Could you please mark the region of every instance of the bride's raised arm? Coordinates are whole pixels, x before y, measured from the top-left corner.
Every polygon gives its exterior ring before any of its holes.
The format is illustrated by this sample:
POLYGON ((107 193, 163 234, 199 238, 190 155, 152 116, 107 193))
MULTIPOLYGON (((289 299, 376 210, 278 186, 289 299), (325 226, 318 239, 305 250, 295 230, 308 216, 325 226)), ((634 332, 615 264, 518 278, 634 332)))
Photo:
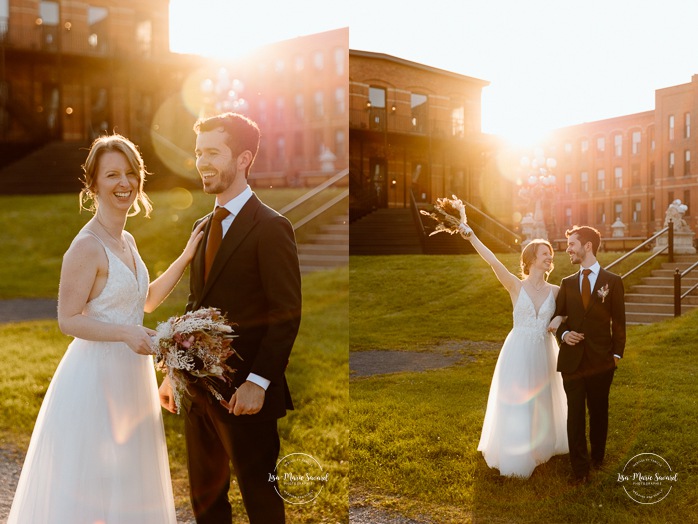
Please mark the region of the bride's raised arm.
POLYGON ((489 264, 500 282, 510 293, 521 283, 520 279, 510 272, 497 258, 492 251, 479 240, 471 229, 467 226, 461 226, 464 233, 482 259, 489 264))

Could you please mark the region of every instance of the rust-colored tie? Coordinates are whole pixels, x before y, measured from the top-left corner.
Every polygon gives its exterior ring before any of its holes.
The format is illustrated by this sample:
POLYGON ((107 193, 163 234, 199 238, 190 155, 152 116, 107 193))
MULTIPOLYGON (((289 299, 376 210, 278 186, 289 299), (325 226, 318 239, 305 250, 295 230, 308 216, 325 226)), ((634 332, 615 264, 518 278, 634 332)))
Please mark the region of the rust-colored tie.
POLYGON ((583 275, 581 288, 582 290, 582 300, 585 310, 588 306, 591 298, 591 290, 590 281, 588 276, 592 271, 589 269, 585 269, 582 271, 583 275))
POLYGON ((211 224, 207 239, 205 255, 205 279, 207 279, 212 265, 223 238, 222 227, 222 221, 231 213, 225 207, 217 206, 211 220, 211 224))

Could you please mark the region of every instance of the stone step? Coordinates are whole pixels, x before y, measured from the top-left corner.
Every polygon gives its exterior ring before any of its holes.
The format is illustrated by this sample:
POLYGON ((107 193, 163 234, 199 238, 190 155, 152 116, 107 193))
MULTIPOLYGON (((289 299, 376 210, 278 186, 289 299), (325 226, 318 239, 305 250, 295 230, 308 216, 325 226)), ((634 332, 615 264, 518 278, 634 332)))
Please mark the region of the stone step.
POLYGON ((660 322, 674 318, 674 314, 650 313, 626 313, 626 324, 650 324, 660 322))
MULTIPOLYGON (((646 294, 634 293, 625 294, 625 299, 626 305, 629 303, 642 303, 665 304, 673 304, 674 302, 673 290, 671 295, 646 294)), ((698 296, 690 295, 682 299, 682 304, 698 306, 698 296)))
MULTIPOLYGON (((674 276, 661 277, 663 276, 651 276, 643 279, 643 284, 658 286, 662 287, 669 286, 673 287, 674 283, 674 276)), ((698 284, 698 274, 691 277, 692 273, 682 278, 681 281, 682 287, 690 287, 694 285, 698 284)))
MULTIPOLYGON (((674 292, 674 285, 666 286, 661 286, 641 284, 632 287, 632 293, 662 295, 673 296, 674 292)), ((683 293, 689 290, 691 286, 682 286, 682 293, 683 293)), ((693 290, 695 291, 691 294, 696 293, 698 294, 698 290, 693 290)))
POLYGON ((345 234, 348 236, 349 232, 349 228, 348 224, 328 224, 323 227, 323 231, 328 233, 339 234, 345 234))
POLYGON ((300 244, 298 247, 298 253, 316 254, 320 253, 335 254, 335 255, 342 254, 348 254, 349 250, 348 243, 339 243, 335 244, 300 244))
MULTIPOLYGON (((661 313, 674 315, 674 307, 673 303, 669 304, 659 303, 625 303, 626 314, 631 313, 661 313)), ((698 309, 698 305, 690 305, 682 303, 682 307, 681 309, 682 313, 686 313, 695 309, 698 309)))

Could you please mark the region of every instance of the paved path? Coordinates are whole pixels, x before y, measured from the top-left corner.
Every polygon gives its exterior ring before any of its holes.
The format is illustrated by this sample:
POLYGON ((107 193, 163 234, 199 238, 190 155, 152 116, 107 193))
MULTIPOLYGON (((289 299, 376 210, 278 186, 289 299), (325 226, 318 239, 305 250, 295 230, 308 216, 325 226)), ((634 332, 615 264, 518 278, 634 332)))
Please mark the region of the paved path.
POLYGON ((57 315, 57 301, 54 299, 11 299, 9 300, 0 300, 0 323, 14 322, 28 320, 56 319, 57 315))

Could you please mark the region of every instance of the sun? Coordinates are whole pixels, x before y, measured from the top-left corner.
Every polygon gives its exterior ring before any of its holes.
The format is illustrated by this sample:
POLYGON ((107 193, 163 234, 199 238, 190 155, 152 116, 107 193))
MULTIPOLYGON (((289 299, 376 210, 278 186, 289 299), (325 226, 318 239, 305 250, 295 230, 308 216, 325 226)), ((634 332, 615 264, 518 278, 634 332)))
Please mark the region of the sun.
POLYGON ((194 54, 217 59, 229 59, 243 56, 261 46, 305 35, 346 27, 347 23, 342 10, 330 9, 320 0, 298 0, 294 2, 284 2, 277 0, 259 0, 252 2, 243 2, 228 0, 170 0, 170 48, 172 52, 194 54))

